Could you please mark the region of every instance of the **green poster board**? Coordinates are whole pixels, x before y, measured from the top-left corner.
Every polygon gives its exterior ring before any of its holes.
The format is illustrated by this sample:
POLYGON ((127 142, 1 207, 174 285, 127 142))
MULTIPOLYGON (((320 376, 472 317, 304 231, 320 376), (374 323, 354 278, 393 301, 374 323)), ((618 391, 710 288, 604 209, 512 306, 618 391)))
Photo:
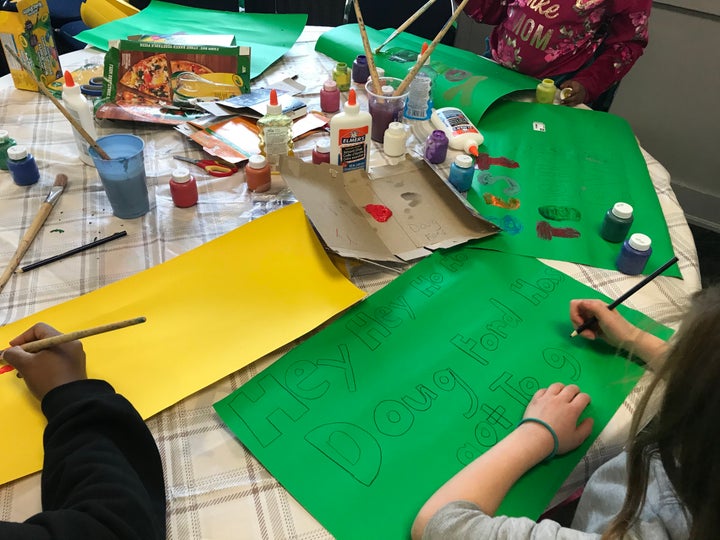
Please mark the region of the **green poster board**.
POLYGON ((293 45, 303 30, 307 18, 306 14, 263 14, 235 13, 209 9, 195 8, 152 0, 150 5, 135 15, 110 22, 78 34, 77 39, 103 50, 108 50, 108 41, 116 39, 125 39, 130 35, 165 34, 182 32, 188 34, 230 34, 235 36, 237 46, 251 46, 251 78, 257 77, 275 61, 284 55, 293 45))
MULTIPOLYGON (((599 234, 605 212, 620 200, 634 207, 634 221, 629 233, 641 232, 651 237, 653 251, 644 271, 648 275, 674 255, 667 226, 644 159, 631 129, 625 120, 612 114, 552 105, 502 101, 488 111, 477 126, 486 138, 479 151, 496 158, 505 158, 516 163, 518 167, 495 164, 477 172, 467 199, 482 216, 504 229, 502 233, 473 244, 479 247, 535 257, 574 262, 613 270, 622 244, 605 241, 599 234)), ((676 264, 665 275, 681 276, 676 264)))
MULTIPOLYGON (((470 119, 477 121, 496 100, 514 91, 532 89, 538 84, 538 80, 500 66, 494 62, 468 51, 440 44, 432 52, 430 64, 439 74, 433 86, 433 100, 435 108, 450 106, 461 108, 470 119)), ((387 76, 403 79, 415 62, 425 39, 403 32, 374 57, 377 66, 383 68, 387 76)), ((357 24, 348 24, 329 30, 320 37, 316 45, 316 50, 338 61, 351 65, 358 54, 365 54, 357 24)), ((367 28, 368 39, 373 50, 381 44, 392 33, 393 29, 377 30, 367 28)))
MULTIPOLYGON (((535 260, 496 252, 462 248, 428 257, 314 335, 214 406, 236 436, 315 518, 338 539, 408 539, 412 520, 423 503, 443 482, 513 429, 535 391, 557 381, 577 384, 593 398, 586 413, 595 419, 593 435, 578 450, 532 469, 510 492, 500 512, 537 518, 625 398, 643 370, 601 343, 570 337, 568 300, 578 297, 596 297, 600 294, 535 260)), ((666 335, 670 332, 636 312, 620 310, 631 319, 666 335)))

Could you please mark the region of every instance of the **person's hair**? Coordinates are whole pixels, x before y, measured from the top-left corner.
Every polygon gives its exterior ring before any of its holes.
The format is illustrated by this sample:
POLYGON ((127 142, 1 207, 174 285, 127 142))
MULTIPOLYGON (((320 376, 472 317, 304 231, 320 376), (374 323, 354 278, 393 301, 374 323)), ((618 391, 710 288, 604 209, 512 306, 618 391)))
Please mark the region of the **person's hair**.
POLYGON ((636 521, 645 501, 651 459, 659 457, 690 522, 690 539, 716 538, 720 527, 720 434, 718 430, 718 417, 720 413, 720 306, 720 284, 701 291, 694 296, 690 309, 670 343, 665 363, 656 374, 641 400, 634 414, 630 432, 632 437, 628 452, 628 488, 622 508, 601 538, 609 540, 620 539, 626 534, 636 521), (664 394, 657 416, 646 429, 640 430, 641 419, 653 392, 662 387, 661 381, 665 382, 664 394))

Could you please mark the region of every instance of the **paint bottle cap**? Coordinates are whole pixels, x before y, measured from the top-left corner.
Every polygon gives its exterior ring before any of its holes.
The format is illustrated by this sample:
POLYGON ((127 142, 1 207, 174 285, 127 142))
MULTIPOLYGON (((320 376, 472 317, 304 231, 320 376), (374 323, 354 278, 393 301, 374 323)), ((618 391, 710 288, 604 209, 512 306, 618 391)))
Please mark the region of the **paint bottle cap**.
POLYGON ((329 137, 323 137, 323 138, 319 140, 316 144, 316 151, 320 153, 329 153, 330 151, 331 146, 331 142, 329 137))
POLYGON ((102 87, 103 85, 104 80, 102 76, 96 76, 98 77, 93 77, 89 80, 89 84, 94 86, 98 86, 102 87))
POLYGON ((385 85, 381 87, 381 93, 385 96, 390 96, 394 93, 394 89, 393 86, 389 85, 385 85))
POLYGON ((28 153, 26 147, 17 145, 19 146, 13 146, 8 148, 7 153, 9 159, 17 161, 17 160, 21 160, 27 157, 28 153))
POLYGON ((337 90, 337 82, 331 79, 327 79, 323 84, 323 89, 326 91, 331 91, 333 92, 337 90))
POLYGON ((9 138, 9 132, 5 130, 0 130, 0 143, 7 141, 9 138))
POLYGON ((184 167, 176 167, 172 172, 172 178, 174 182, 181 183, 185 183, 191 179, 190 170, 184 167))
POLYGON ((379 78, 382 79, 385 75, 385 71, 383 68, 379 67, 377 67, 376 70, 377 73, 379 78))
POLYGON ((619 218, 623 219, 627 219, 633 216, 633 207, 627 203, 621 202, 617 202, 619 203, 615 203, 612 209, 612 214, 619 218))
POLYGON ((266 166, 267 160, 265 156, 257 154, 258 155, 253 155, 249 157, 248 164, 249 167, 255 169, 261 169, 266 166))
POLYGON ((635 233, 630 236, 628 242, 629 246, 633 248, 638 251, 646 251, 650 249, 651 245, 651 239, 647 235, 640 233, 635 233))
POLYGON ((455 157, 454 162, 455 165, 462 168, 470 168, 474 166, 474 161, 472 157, 468 155, 464 154, 460 154, 455 157))

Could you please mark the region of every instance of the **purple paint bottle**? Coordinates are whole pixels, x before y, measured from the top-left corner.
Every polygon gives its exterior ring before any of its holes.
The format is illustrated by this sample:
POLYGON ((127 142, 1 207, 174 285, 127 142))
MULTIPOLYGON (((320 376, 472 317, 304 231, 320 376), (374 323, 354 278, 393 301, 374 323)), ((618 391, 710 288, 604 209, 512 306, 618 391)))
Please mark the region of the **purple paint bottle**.
POLYGON ((424 156, 429 163, 436 164, 442 163, 446 160, 449 141, 447 135, 441 130, 433 130, 427 138, 426 141, 424 156))
POLYGON ((631 235, 629 239, 624 242, 616 262, 616 266, 619 271, 628 275, 636 275, 642 273, 652 253, 651 240, 646 234, 636 233, 631 235))
POLYGON ((369 77, 369 68, 366 55, 358 55, 354 61, 352 67, 352 81, 357 84, 364 85, 369 77))

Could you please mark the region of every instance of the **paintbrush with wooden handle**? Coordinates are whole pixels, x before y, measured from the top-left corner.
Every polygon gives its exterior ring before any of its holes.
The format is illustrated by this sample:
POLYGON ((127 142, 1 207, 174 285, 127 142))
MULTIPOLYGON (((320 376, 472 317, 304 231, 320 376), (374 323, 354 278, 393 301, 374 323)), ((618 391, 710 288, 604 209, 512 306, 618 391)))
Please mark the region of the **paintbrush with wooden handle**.
POLYGON ((2 290, 18 266, 22 258, 33 241, 68 183, 66 174, 57 174, 55 182, 38 212, 33 221, 21 240, 14 254, 10 260, 5 270, 0 278, 0 292, 2 290))

